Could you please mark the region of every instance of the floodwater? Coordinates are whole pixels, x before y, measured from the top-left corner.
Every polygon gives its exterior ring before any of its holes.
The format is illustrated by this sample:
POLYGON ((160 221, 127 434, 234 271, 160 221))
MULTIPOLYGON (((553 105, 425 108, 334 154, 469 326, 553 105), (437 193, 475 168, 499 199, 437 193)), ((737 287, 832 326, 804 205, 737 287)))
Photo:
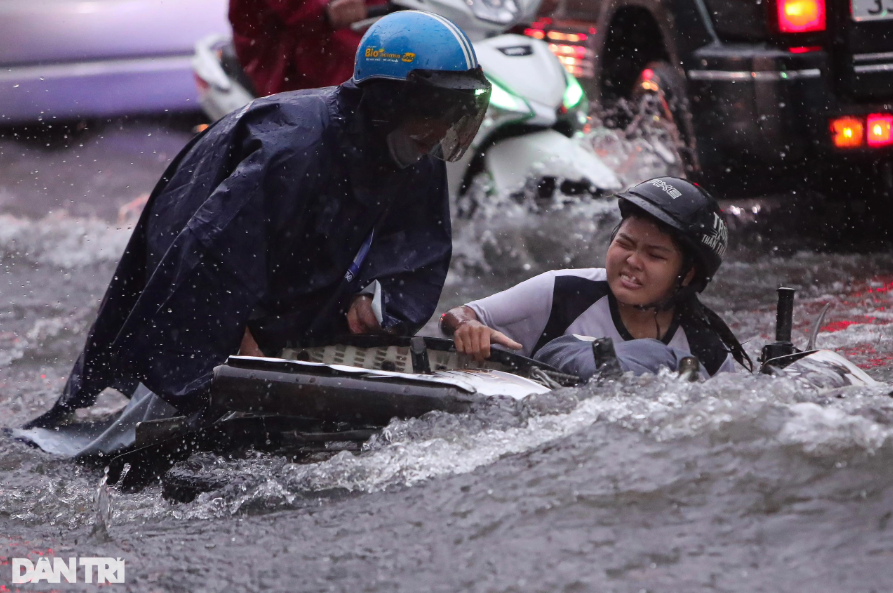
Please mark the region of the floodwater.
MULTIPOLYGON (((501 592, 890 591, 893 575, 893 386, 849 390, 827 397, 798 382, 741 372, 694 385, 663 375, 567 389, 517 404, 495 402, 466 415, 436 415, 393 423, 358 453, 343 452, 321 462, 297 464, 267 453, 234 460, 205 453, 192 457, 189 469, 223 478, 225 485, 186 504, 167 502, 156 484, 134 494, 102 486, 103 470, 63 461, 5 438, 0 439, 0 558, 98 556, 126 559, 126 583, 108 590, 149 591, 464 591, 501 592)), ((187 132, 140 122, 86 132, 48 147, 8 139, 0 142, 0 265, 0 426, 16 427, 49 407, 64 382, 129 234, 132 212, 118 210, 147 192, 187 132), (95 176, 99 166, 112 177, 95 176)), ((728 320, 753 357, 773 332, 775 290, 780 284, 798 288, 794 341, 803 346, 812 321, 826 302, 834 303, 817 343, 847 356, 880 381, 893 381, 893 258, 887 245, 841 249, 796 235, 794 223, 811 205, 797 200, 799 215, 769 211, 768 201, 725 205, 734 218, 733 249, 704 300, 728 320)), ((598 266, 616 218, 616 204, 606 199, 523 207, 509 200, 455 223, 456 255, 440 309, 476 298, 552 267, 598 266)), ((670 170, 673 164, 641 142, 601 137, 593 141, 629 179, 670 170)), ((12 585, 10 563, 0 561, 0 590, 75 590, 75 585, 12 585)), ((119 408, 123 399, 105 393, 92 416, 119 408)))

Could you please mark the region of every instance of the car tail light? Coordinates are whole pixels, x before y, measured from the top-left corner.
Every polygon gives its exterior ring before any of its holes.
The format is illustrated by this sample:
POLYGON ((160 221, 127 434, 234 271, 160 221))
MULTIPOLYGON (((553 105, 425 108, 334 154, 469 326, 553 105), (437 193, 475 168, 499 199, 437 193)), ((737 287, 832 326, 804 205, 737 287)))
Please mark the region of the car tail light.
POLYGON ((876 147, 885 146, 893 144, 893 115, 885 114, 872 114, 867 117, 867 142, 869 146, 876 147))
POLYGON ((843 117, 832 120, 830 125, 833 143, 838 148, 853 148, 862 146, 864 139, 864 126, 862 120, 852 117, 843 117))
POLYGON ((809 53, 819 51, 823 48, 820 46, 801 46, 799 47, 792 47, 788 48, 789 52, 793 54, 800 54, 809 53))
POLYGON ((592 36, 597 32, 593 26, 583 29, 575 22, 553 21, 549 18, 540 18, 524 29, 524 35, 547 42, 552 53, 556 55, 568 73, 577 78, 591 78, 594 74, 594 52, 592 44, 592 36))
POLYGON ((642 71, 640 83, 642 89, 652 92, 658 93, 660 90, 658 83, 653 80, 655 76, 653 69, 647 68, 642 71))
POLYGON ((826 19, 825 0, 777 0, 778 25, 781 32, 786 33, 799 33, 823 31, 826 29, 826 19))

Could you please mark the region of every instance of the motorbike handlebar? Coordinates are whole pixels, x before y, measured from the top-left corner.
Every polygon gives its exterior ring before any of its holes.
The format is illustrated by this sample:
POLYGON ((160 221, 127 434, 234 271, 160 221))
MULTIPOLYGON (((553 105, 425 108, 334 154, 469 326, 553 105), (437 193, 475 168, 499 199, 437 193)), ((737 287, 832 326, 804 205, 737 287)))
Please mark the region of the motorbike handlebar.
POLYGON ((776 342, 791 342, 792 338, 792 322, 795 290, 791 288, 781 287, 777 289, 778 295, 778 299, 776 319, 776 342))

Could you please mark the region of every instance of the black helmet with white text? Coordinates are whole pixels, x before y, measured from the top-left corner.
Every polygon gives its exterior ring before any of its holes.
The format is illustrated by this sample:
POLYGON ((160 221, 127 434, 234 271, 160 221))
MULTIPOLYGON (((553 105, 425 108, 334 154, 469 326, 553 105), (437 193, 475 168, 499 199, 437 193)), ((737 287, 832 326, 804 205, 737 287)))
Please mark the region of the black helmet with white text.
POLYGON ((701 292, 711 280, 721 265, 728 244, 728 232, 723 214, 716 200, 705 190, 689 181, 672 177, 659 177, 638 184, 618 194, 620 211, 623 219, 632 214, 638 209, 670 227, 677 238, 691 254, 699 270, 692 283, 694 291, 701 292))

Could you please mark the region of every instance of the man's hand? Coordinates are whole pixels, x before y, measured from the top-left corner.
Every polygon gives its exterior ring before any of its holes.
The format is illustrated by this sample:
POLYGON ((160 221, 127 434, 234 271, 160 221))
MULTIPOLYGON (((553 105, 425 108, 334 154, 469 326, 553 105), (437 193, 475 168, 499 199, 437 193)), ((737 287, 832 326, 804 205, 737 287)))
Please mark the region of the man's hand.
POLYGON ((491 344, 500 344, 514 350, 521 350, 523 346, 502 333, 491 328, 475 320, 466 319, 462 321, 455 330, 453 337, 457 351, 474 357, 479 362, 489 358, 491 354, 491 344))
POLYGON ((245 356, 264 357, 265 355, 261 350, 247 327, 246 328, 241 343, 239 351, 239 356, 245 356))
POLYGON ((326 7, 326 12, 328 20, 333 29, 341 29, 366 18, 368 13, 364 0, 330 0, 326 7))
POLYGON ((347 314, 347 319, 350 331, 353 334, 381 333, 383 331, 372 309, 372 297, 365 295, 357 295, 354 299, 347 314))

